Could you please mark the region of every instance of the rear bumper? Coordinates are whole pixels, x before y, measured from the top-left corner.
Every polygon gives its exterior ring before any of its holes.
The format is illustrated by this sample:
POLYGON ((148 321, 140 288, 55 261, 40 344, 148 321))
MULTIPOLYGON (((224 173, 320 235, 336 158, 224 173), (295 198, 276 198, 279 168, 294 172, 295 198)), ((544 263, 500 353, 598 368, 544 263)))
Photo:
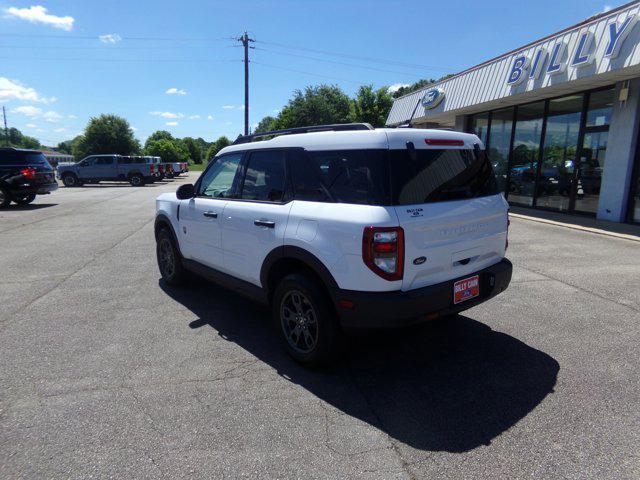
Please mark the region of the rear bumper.
POLYGON ((492 298, 506 289, 510 283, 512 272, 512 265, 509 260, 504 259, 496 264, 484 269, 459 278, 433 285, 409 291, 377 292, 364 292, 348 290, 340 290, 335 293, 334 298, 343 328, 347 329, 392 327, 409 325, 427 321, 427 316, 435 314, 442 316, 458 313, 492 298), (462 278, 466 278, 473 275, 480 275, 480 296, 458 304, 453 304, 453 284, 462 278), (344 308, 340 306, 340 300, 347 300, 353 302, 354 308, 344 308))
POLYGON ((23 185, 11 189, 11 194, 15 196, 25 196, 33 194, 37 194, 40 195, 44 194, 48 194, 58 189, 58 183, 54 182, 55 183, 45 184, 23 185))

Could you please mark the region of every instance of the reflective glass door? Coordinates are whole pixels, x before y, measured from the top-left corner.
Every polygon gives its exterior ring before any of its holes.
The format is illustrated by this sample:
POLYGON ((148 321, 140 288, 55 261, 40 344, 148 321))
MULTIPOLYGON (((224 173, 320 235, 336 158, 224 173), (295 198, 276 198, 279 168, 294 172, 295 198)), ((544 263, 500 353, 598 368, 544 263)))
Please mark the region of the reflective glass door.
POLYGON ((608 135, 608 131, 598 131, 596 132, 585 132, 580 158, 580 160, 577 165, 576 177, 575 210, 580 212, 596 214, 597 210, 601 186, 602 174, 604 169, 608 135))

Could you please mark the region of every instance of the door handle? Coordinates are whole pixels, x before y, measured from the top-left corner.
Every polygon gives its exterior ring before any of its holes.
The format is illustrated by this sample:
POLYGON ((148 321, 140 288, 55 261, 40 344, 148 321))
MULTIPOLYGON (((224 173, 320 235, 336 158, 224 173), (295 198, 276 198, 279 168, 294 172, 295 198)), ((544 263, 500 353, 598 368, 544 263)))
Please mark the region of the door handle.
POLYGON ((215 212, 210 211, 206 211, 202 214, 206 217, 210 218, 214 218, 214 219, 218 217, 218 214, 215 212))
POLYGON ((254 225, 260 227, 273 228, 271 229, 275 228, 275 223, 274 221, 262 220, 254 220, 254 225))

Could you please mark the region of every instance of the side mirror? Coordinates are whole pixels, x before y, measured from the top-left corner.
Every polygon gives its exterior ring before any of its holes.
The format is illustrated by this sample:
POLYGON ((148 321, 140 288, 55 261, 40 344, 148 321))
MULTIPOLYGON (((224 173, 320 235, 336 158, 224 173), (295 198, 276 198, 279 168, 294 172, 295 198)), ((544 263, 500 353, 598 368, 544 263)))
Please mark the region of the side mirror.
POLYGON ((195 192, 194 185, 192 184, 183 184, 177 189, 176 193, 176 197, 180 200, 184 200, 192 198, 195 196, 195 192))

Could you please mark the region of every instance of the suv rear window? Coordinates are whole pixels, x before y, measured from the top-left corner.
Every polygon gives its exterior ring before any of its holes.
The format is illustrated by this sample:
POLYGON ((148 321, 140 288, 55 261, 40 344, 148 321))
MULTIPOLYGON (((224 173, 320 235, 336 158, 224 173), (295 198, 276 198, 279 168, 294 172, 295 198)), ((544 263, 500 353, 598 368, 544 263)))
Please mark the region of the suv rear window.
POLYGON ((393 205, 404 205, 439 202, 466 199, 497 194, 498 189, 493 170, 483 150, 457 149, 422 149, 414 150, 416 158, 412 158, 408 150, 390 150, 390 170, 393 205))
POLYGON ((37 152, 18 152, 0 152, 0 165, 40 165, 48 163, 44 154, 37 152))

